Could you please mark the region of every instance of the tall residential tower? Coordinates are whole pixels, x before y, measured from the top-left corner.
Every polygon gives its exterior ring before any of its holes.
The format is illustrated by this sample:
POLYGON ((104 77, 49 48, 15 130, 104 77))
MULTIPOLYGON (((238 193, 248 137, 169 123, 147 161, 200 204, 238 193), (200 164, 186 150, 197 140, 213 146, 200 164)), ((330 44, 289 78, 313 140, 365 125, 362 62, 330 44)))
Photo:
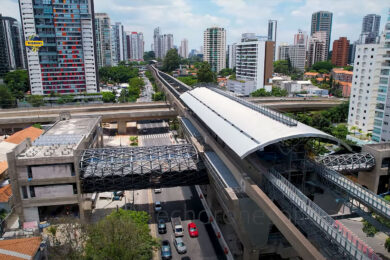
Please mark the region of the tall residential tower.
POLYGON ((208 62, 210 64, 212 71, 217 73, 226 67, 226 32, 224 28, 214 27, 210 27, 212 28, 207 28, 204 32, 204 41, 203 56, 203 60, 208 62))
POLYGON ((378 42, 379 38, 379 32, 381 17, 380 15, 372 14, 367 14, 363 19, 362 25, 362 29, 359 41, 364 44, 374 43, 378 42))
POLYGON ((111 37, 111 27, 110 20, 109 16, 105 13, 96 13, 95 16, 96 43, 96 44, 98 67, 112 66, 112 58, 113 52, 112 54, 111 37))
POLYGON ((325 51, 324 61, 325 60, 327 60, 329 51, 330 42, 332 26, 332 19, 333 15, 331 12, 325 11, 319 11, 312 14, 311 25, 311 36, 312 36, 317 32, 319 31, 326 32, 325 51))
POLYGON ((72 5, 62 0, 42 1, 38 4, 32 0, 19 0, 20 10, 24 34, 24 40, 37 39, 44 42, 37 52, 34 48, 26 47, 29 76, 31 89, 31 93, 37 95, 50 94, 51 92, 64 93, 79 93, 83 92, 94 93, 98 91, 97 77, 96 72, 95 50, 94 11, 93 0, 72 0, 72 5))

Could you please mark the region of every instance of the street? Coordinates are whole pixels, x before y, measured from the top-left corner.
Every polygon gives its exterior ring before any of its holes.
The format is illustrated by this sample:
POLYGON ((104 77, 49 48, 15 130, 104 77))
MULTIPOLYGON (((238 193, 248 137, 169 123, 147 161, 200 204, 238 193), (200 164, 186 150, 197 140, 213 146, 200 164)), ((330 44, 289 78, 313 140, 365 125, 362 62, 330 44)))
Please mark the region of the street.
POLYGON ((145 85, 141 92, 140 96, 137 100, 137 102, 151 102, 152 100, 152 96, 154 92, 153 89, 152 85, 148 78, 146 77, 144 73, 142 73, 142 77, 145 83, 145 85))

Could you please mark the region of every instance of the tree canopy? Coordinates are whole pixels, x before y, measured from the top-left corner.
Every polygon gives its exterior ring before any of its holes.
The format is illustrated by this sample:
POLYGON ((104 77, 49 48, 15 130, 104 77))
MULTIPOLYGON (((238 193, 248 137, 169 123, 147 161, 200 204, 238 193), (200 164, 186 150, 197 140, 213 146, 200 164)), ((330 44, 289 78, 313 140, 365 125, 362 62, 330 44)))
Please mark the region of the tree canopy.
POLYGON ((15 106, 15 101, 16 101, 11 92, 9 88, 4 85, 0 85, 0 107, 3 108, 11 108, 15 106))
POLYGON ((321 73, 328 73, 333 69, 334 65, 329 61, 322 61, 314 63, 310 69, 311 71, 315 71, 321 73))
POLYGON ((149 216, 146 212, 140 211, 129 211, 121 209, 115 211, 97 223, 92 225, 88 230, 88 238, 85 247, 85 257, 88 259, 121 259, 148 260, 152 258, 153 249, 159 246, 156 239, 151 236, 148 225, 149 216))
POLYGON ((99 69, 99 75, 100 81, 107 83, 127 83, 130 79, 138 76, 138 70, 139 69, 122 65, 121 66, 107 67, 103 67, 99 69))
POLYGON ((188 76, 184 77, 178 77, 177 79, 181 81, 189 86, 191 86, 195 85, 198 81, 196 77, 192 76, 188 76))
POLYGON ((163 70, 166 72, 170 72, 178 68, 180 63, 180 58, 175 48, 169 50, 168 51, 163 61, 163 70))
POLYGON ((8 72, 4 77, 4 82, 6 85, 10 90, 13 96, 14 97, 18 99, 22 99, 24 96, 26 92, 30 90, 29 78, 27 70, 14 70, 16 71, 8 72))
POLYGON ((215 74, 212 72, 210 64, 208 62, 204 61, 205 62, 202 62, 200 66, 197 74, 198 80, 198 82, 205 82, 203 83, 214 82, 215 80, 215 74))
POLYGON ((225 68, 223 69, 219 72, 219 74, 220 76, 225 77, 229 75, 233 74, 233 70, 229 68, 225 68))
POLYGON ((148 61, 156 59, 155 58, 155 52, 153 51, 147 51, 149 52, 144 52, 144 56, 143 57, 144 61, 148 61))
POLYGON ((262 97, 271 96, 280 97, 287 96, 288 94, 287 90, 279 88, 280 87, 272 87, 272 91, 268 92, 263 88, 257 90, 251 93, 251 96, 254 97, 262 97))
POLYGON ((111 103, 115 102, 116 98, 116 97, 115 93, 111 92, 101 92, 102 96, 102 98, 103 102, 107 103, 111 103))

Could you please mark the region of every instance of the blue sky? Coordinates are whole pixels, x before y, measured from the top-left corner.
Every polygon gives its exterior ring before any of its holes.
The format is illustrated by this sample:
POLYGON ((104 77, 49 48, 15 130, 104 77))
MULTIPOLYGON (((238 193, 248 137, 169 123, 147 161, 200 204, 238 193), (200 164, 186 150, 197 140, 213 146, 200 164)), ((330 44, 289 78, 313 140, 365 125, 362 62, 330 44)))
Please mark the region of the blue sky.
MULTIPOLYGON (((121 21, 127 31, 136 31, 144 33, 145 43, 145 50, 150 50, 154 28, 160 26, 163 33, 173 33, 175 45, 180 45, 180 39, 188 38, 190 49, 198 49, 203 43, 203 31, 210 26, 221 26, 227 30, 227 44, 239 41, 242 33, 253 32, 259 35, 266 35, 269 18, 278 20, 277 44, 283 42, 292 43, 294 34, 300 29, 310 33, 310 21, 312 13, 320 10, 333 11, 333 18, 332 41, 341 36, 345 36, 352 41, 357 40, 360 33, 363 16, 370 13, 382 15, 381 26, 382 30, 388 15, 390 0, 95 0, 95 12, 105 12, 109 14, 112 23, 121 21)), ((1 0, 0 12, 5 16, 10 16, 19 19, 19 13, 17 0, 1 0)))

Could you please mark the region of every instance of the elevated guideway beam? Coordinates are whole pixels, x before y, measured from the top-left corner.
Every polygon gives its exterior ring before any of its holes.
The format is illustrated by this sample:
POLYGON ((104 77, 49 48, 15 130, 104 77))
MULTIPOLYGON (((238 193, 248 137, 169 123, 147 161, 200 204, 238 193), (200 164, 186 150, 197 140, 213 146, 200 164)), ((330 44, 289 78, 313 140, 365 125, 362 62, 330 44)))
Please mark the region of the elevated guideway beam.
MULTIPOLYGON (((278 201, 282 200, 285 198, 289 200, 306 218, 306 220, 312 223, 326 236, 328 241, 337 245, 338 251, 332 252, 326 251, 322 248, 323 252, 327 254, 334 254, 329 256, 331 258, 345 259, 345 257, 353 259, 367 259, 377 260, 381 258, 374 253, 373 249, 368 246, 338 221, 333 220, 329 215, 307 197, 298 189, 274 169, 270 169, 270 171, 265 175, 266 185, 264 185, 269 192, 267 193, 278 201), (276 188, 278 192, 271 192, 272 188, 276 188), (343 254, 339 255, 341 251, 343 254)), ((304 225, 308 225, 307 221, 304 225)))
POLYGON ((316 159, 316 161, 320 163, 333 170, 340 172, 351 172, 364 171, 368 171, 375 167, 375 160, 374 156, 369 153, 350 153, 348 154, 340 154, 323 156, 316 159))
POLYGON ((323 165, 313 161, 308 161, 306 166, 313 168, 320 178, 322 182, 333 185, 335 187, 340 191, 346 194, 355 199, 376 213, 390 220, 390 203, 366 188, 364 188, 358 184, 353 182, 339 173, 323 165))

